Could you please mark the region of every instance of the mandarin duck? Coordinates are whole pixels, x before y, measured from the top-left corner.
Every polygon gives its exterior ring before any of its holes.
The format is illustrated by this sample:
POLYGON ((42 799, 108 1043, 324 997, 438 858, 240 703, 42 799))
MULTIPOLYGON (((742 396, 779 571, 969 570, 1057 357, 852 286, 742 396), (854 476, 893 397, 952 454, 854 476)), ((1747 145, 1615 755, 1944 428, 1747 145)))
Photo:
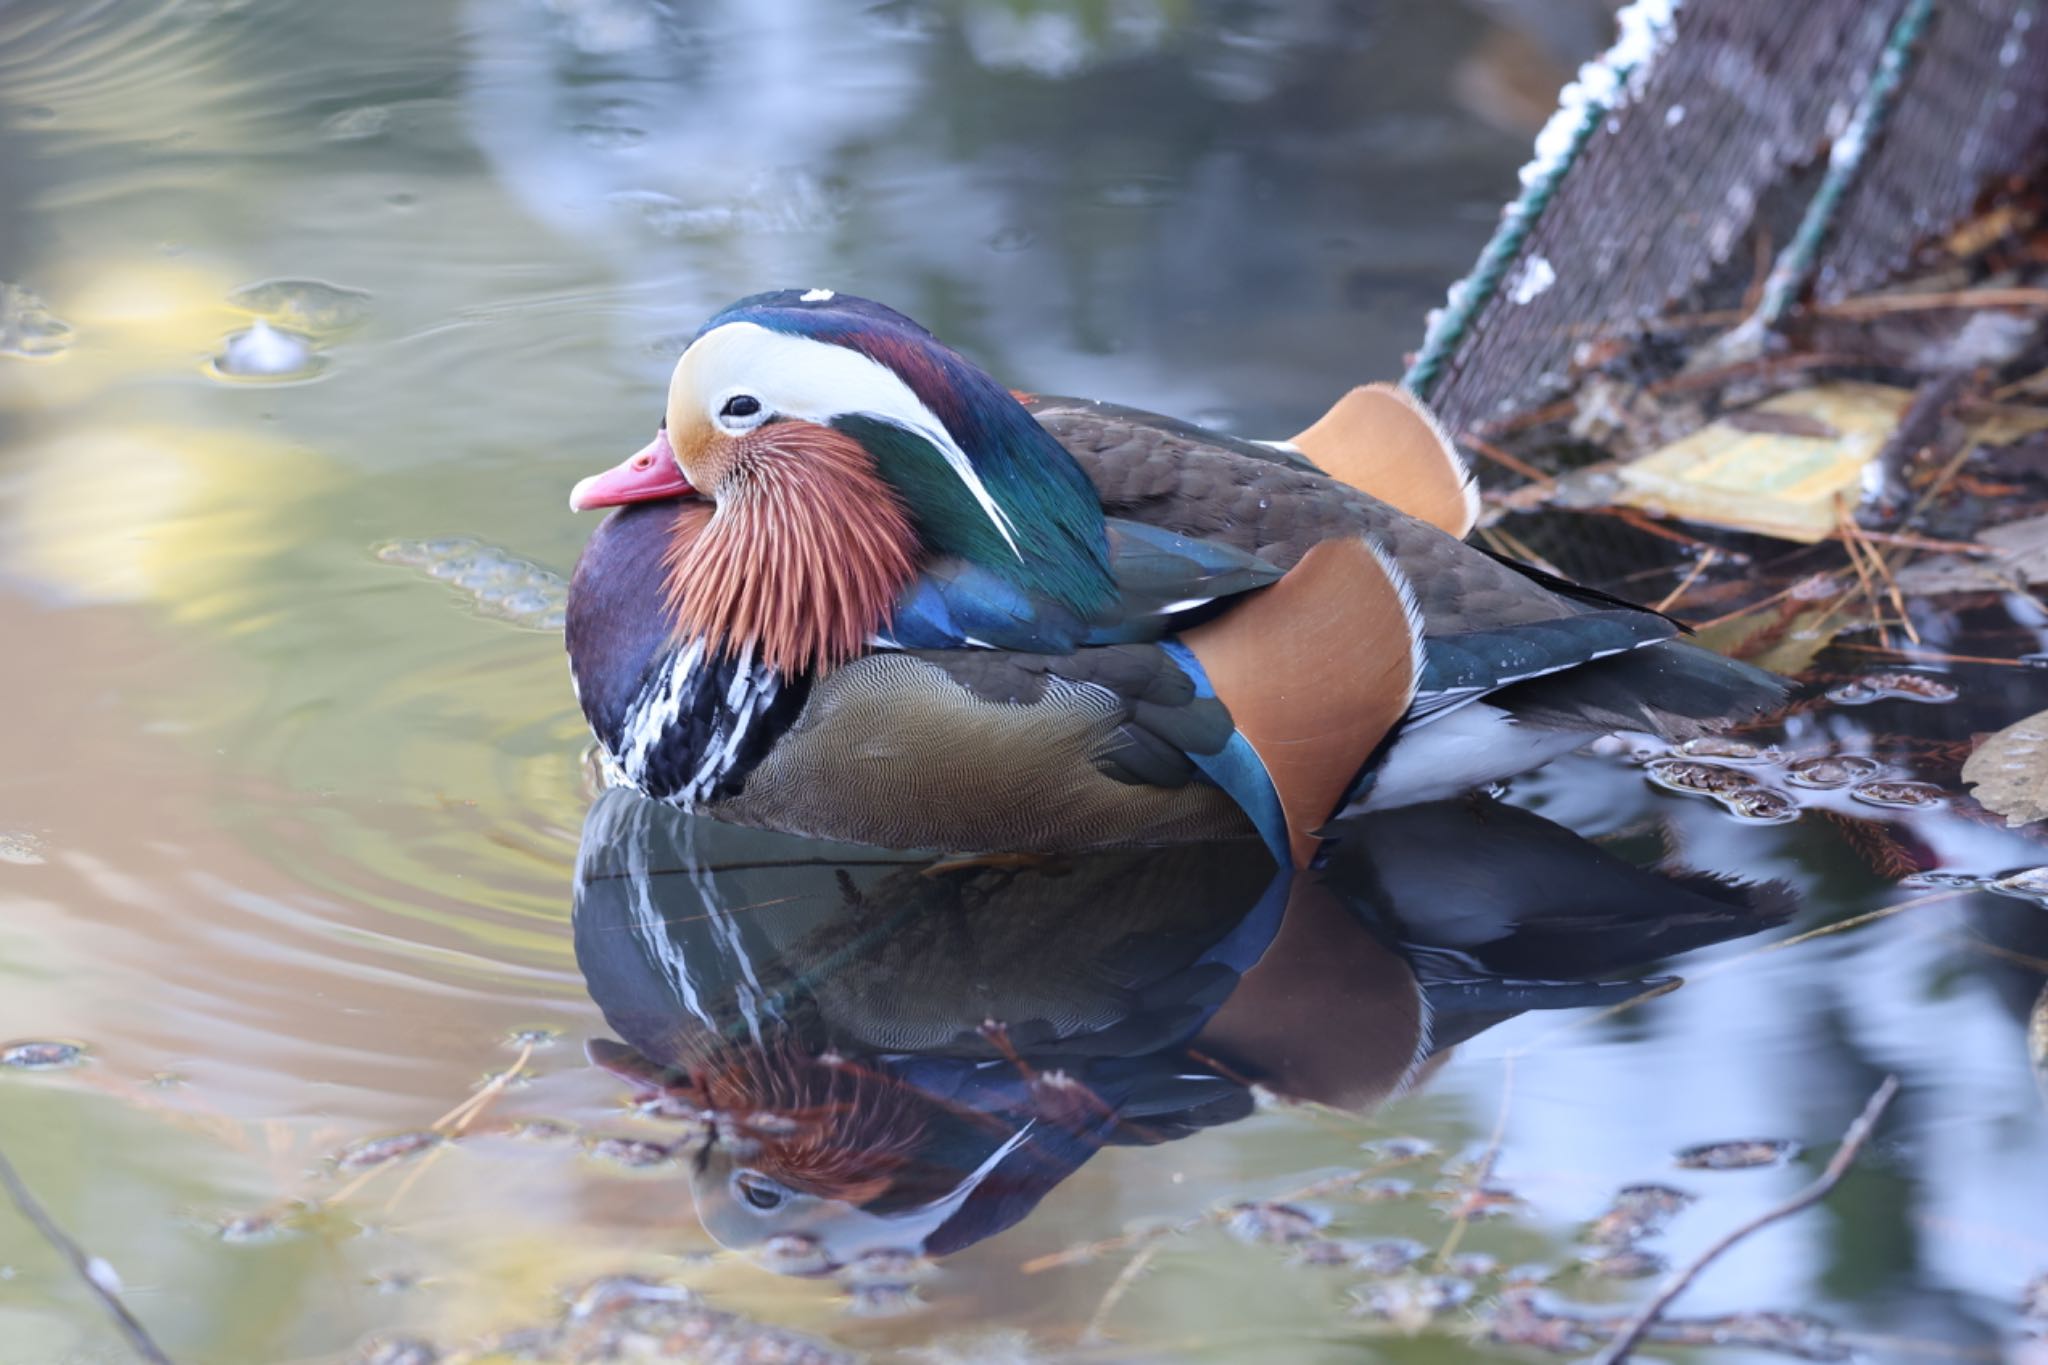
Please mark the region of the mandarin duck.
POLYGON ((1542 816, 1487 800, 1459 799, 1358 816, 1319 868, 1296 874, 1247 839, 1080 853, 1025 867, 966 860, 936 873, 921 859, 726 825, 615 789, 587 813, 577 860, 572 921, 577 966, 618 1042, 590 1040, 591 1061, 626 1080, 645 1113, 692 1122, 687 1172, 697 1216, 720 1245, 760 1253, 778 1270, 815 1274, 884 1250, 948 1254, 1012 1225, 1103 1147, 1161 1144, 1253 1113, 1252 1085, 1285 1098, 1368 1113, 1413 1085, 1457 1043, 1521 1011, 1617 1005, 1668 979, 1631 975, 1677 954, 1781 924, 1793 908, 1787 888, 1635 866, 1542 816))
POLYGON ((644 449, 574 487, 572 509, 617 507, 587 543, 570 585, 566 639, 577 697, 615 778, 653 797, 737 823, 894 848, 1033 853, 1258 834, 1282 861, 1306 862, 1337 818, 1449 796, 1508 778, 1616 729, 1685 738, 1779 703, 1779 680, 1686 642, 1668 617, 1466 545, 1478 496, 1457 452, 1422 405, 1393 386, 1355 388, 1293 441, 1257 444, 1123 406, 1014 393, 906 316, 868 300, 815 288, 753 295, 712 316, 676 362, 660 427, 644 449))

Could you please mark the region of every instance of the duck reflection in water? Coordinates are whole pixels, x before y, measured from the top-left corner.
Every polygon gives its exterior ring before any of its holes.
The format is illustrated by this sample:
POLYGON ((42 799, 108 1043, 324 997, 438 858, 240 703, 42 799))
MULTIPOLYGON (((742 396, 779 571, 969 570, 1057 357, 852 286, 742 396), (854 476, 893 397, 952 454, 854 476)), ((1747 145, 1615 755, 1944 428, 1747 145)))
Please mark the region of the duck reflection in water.
POLYGON ((724 826, 617 789, 600 798, 586 820, 575 885, 575 945, 588 988, 622 1042, 593 1041, 591 1059, 626 1080, 648 1110, 702 1125, 690 1158, 696 1211, 714 1239, 788 1273, 823 1273, 875 1252, 946 1255, 1013 1226, 1104 1145, 1157 1145, 1248 1116, 1258 1091, 1366 1112, 1409 1088, 1456 1043, 1522 1011, 1618 1003, 1659 979, 1627 975, 1670 955, 1782 923, 1791 909, 1785 888, 1641 870, 1533 813, 1476 798, 1391 811, 1356 821, 1319 870, 1291 875, 1254 841, 1090 853, 1058 860, 941 862, 724 826))

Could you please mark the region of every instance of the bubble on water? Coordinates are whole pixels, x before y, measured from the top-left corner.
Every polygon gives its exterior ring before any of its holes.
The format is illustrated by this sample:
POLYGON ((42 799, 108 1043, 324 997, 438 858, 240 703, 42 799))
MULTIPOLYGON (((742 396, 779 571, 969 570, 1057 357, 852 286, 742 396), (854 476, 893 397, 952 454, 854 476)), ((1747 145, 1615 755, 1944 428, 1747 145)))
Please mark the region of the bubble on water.
POLYGON ((0 280, 0 356, 36 359, 52 357, 66 350, 73 341, 73 329, 52 313, 40 297, 20 285, 0 280))
POLYGON ((46 860, 42 852, 43 846, 42 841, 34 835, 24 832, 0 830, 0 862, 26 866, 43 864, 46 860))
POLYGON ((240 378, 290 378, 302 376, 315 367, 310 340, 302 334, 275 327, 259 316, 247 329, 228 338, 222 351, 211 361, 211 369, 216 375, 240 378))
POLYGON ((466 537, 446 537, 433 539, 390 541, 374 548, 379 561, 413 568, 462 591, 477 614, 526 628, 550 632, 562 630, 566 615, 567 583, 560 575, 524 559, 466 537))
POLYGON ((320 126, 320 135, 326 140, 339 142, 368 140, 383 135, 392 124, 393 112, 387 105, 365 105, 341 111, 328 117, 320 126))
POLYGON ((1875 776, 1883 769, 1876 760, 1861 755, 1843 754, 1808 757, 1789 764, 1785 781, 1797 786, 1814 789, 1832 789, 1844 787, 1875 776))
POLYGON ((262 317, 273 324, 317 336, 331 335, 357 326, 370 315, 371 294, 315 279, 280 278, 255 282, 236 289, 227 297, 230 305, 262 317))
POLYGON ((1826 694, 1829 699, 1843 705, 1864 705, 1881 700, 1894 699, 1936 704, 1952 702, 1959 696, 1958 688, 1944 679, 1931 674, 1898 670, 1869 673, 1831 689, 1826 694))
POLYGON ((1928 783, 1903 780, 1882 780, 1862 784, 1852 789, 1851 798, 1865 804, 1889 808, 1924 809, 1942 805, 1946 796, 1941 788, 1928 783))
POLYGON ((19 1070, 40 1071, 63 1069, 79 1065, 85 1060, 86 1050, 82 1045, 65 1041, 39 1040, 23 1040, 0 1046, 0 1066, 19 1070))

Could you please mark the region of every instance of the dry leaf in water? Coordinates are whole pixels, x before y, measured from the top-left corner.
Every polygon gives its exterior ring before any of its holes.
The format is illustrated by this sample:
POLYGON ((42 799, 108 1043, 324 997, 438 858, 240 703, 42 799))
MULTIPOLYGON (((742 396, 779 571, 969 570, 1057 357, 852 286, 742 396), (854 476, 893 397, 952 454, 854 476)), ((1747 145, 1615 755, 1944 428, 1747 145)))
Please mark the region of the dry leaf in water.
POLYGON ((1963 766, 1962 778, 1983 807, 2005 818, 2009 826, 2025 825, 2048 817, 2048 712, 2041 712, 2017 722, 1984 739, 1963 766))

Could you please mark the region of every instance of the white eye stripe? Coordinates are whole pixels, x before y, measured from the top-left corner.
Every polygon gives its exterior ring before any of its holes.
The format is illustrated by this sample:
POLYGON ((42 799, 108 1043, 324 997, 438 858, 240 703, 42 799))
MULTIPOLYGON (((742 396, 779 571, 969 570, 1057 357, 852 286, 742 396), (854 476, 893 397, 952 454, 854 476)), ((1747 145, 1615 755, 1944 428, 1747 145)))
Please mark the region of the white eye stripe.
POLYGON ((1013 525, 943 423, 900 376, 886 366, 843 346, 773 331, 753 323, 733 321, 698 337, 679 360, 671 386, 671 404, 703 412, 714 427, 731 432, 750 430, 769 414, 824 424, 838 417, 861 415, 887 421, 921 436, 935 446, 1021 561, 1013 525), (718 416, 726 401, 740 392, 758 397, 763 409, 742 428, 718 416))

